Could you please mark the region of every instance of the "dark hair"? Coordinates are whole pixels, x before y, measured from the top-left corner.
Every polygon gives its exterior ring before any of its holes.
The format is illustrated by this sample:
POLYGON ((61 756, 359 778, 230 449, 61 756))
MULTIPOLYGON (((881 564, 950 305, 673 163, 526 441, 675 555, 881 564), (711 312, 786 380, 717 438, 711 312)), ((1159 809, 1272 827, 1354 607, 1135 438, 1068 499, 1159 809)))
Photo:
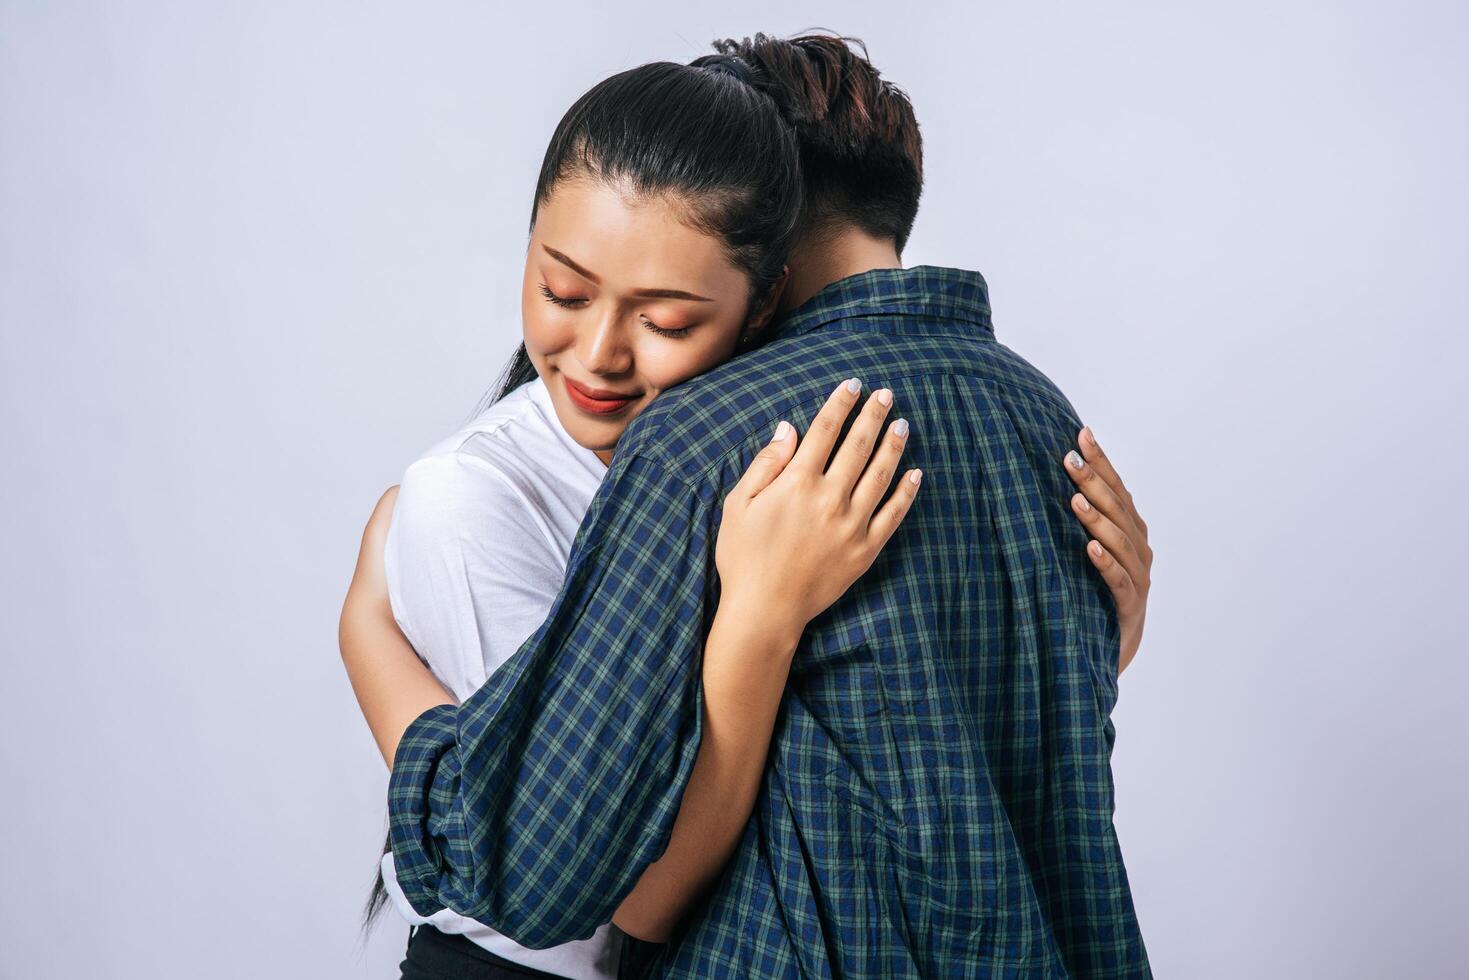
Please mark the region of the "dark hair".
MULTIPOLYGON (((798 140, 768 93, 762 73, 736 56, 714 53, 684 65, 668 62, 649 63, 614 75, 585 92, 560 120, 547 148, 533 198, 529 230, 533 232, 538 212, 561 180, 596 179, 624 187, 640 195, 668 195, 691 226, 723 240, 730 260, 749 277, 751 310, 768 298, 801 231, 803 188, 798 140)), ((475 415, 537 375, 522 342, 475 415)), ((363 928, 365 932, 388 897, 379 873, 364 911, 363 928)), ((382 853, 391 851, 389 836, 382 853)))
POLYGON ((900 255, 908 239, 918 210, 923 178, 921 135, 911 102, 903 91, 882 77, 869 60, 865 44, 859 38, 811 33, 780 40, 757 32, 753 38, 715 40, 713 48, 751 64, 765 76, 771 94, 798 135, 805 183, 808 230, 846 221, 879 238, 892 238, 900 255), (848 41, 861 47, 860 54, 849 46, 848 41))
MULTIPOLYGON (((641 195, 671 195, 693 227, 724 240, 730 260, 749 276, 751 309, 769 296, 800 233, 805 191, 796 136, 773 99, 765 74, 738 56, 720 53, 702 56, 687 65, 656 61, 612 76, 587 91, 563 117, 552 136, 540 170, 529 223, 533 232, 538 212, 559 182, 569 178, 588 178, 623 185, 641 195)), ((522 343, 485 399, 475 408, 474 415, 537 375, 522 343)))

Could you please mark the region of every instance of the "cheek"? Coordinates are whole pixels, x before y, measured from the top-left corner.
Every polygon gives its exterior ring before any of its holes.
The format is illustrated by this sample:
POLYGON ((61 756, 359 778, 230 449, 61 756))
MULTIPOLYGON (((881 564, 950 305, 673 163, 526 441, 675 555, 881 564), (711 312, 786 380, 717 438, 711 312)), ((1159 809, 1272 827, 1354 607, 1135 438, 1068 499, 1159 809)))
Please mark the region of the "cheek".
POLYGON ((663 338, 651 334, 649 341, 641 343, 637 353, 639 373, 651 387, 662 390, 716 367, 732 355, 735 342, 736 331, 706 327, 683 339, 663 338))
POLYGON ((522 316, 523 339, 528 352, 537 355, 553 354, 571 345, 574 341, 574 332, 570 326, 570 318, 560 314, 543 301, 523 303, 522 316))

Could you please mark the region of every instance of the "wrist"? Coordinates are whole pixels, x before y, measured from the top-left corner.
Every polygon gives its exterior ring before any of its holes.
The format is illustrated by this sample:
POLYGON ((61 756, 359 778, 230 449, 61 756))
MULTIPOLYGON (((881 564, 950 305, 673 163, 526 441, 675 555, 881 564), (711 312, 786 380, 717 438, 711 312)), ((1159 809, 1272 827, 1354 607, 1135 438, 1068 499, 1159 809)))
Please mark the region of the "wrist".
POLYGON ((780 603, 772 601, 769 596, 730 591, 724 591, 721 596, 715 620, 714 628, 737 633, 742 641, 741 645, 745 650, 761 649, 773 656, 792 657, 807 624, 805 620, 791 612, 780 608, 780 603))

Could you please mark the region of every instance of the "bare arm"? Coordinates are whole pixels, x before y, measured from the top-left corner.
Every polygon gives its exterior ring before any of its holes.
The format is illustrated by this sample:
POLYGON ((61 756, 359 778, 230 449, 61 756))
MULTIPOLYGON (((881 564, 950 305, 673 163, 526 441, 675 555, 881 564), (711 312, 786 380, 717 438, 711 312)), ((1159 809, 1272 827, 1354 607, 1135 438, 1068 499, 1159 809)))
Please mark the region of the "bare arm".
MULTIPOLYGON (((613 921, 628 934, 650 941, 665 942, 678 920, 714 879, 732 853, 754 805, 776 715, 800 634, 783 633, 760 617, 758 608, 742 611, 727 598, 721 602, 704 652, 705 734, 665 854, 646 871, 618 909, 613 921)), ((1146 542, 1146 527, 1115 470, 1086 430, 1080 440, 1086 457, 1082 468, 1067 466, 1082 491, 1074 498, 1079 518, 1108 545, 1088 554, 1107 580, 1119 607, 1122 633, 1119 673, 1132 661, 1141 639, 1153 552, 1146 542), (1115 561, 1111 549, 1125 558, 1115 561)))
POLYGON ((758 794, 778 706, 800 636, 809 621, 839 597, 868 567, 901 521, 919 488, 916 479, 902 479, 899 491, 878 511, 878 502, 891 483, 907 438, 905 425, 881 431, 892 401, 891 392, 881 388, 870 397, 827 468, 840 423, 857 400, 855 393, 838 388, 814 421, 810 433, 792 459, 795 438, 773 440, 753 461, 745 476, 725 498, 716 551, 722 589, 716 616, 704 648, 704 731, 665 853, 649 866, 612 918, 626 934, 662 943, 733 853, 758 794))
MULTIPOLYGON (((706 644, 703 675, 706 729, 666 853, 646 870, 613 919, 627 933, 650 941, 665 942, 673 925, 714 878, 731 855, 754 804, 774 722, 799 634, 783 636, 764 622, 755 609, 740 613, 728 600, 722 601, 706 644)), ((1066 467, 1082 491, 1074 498, 1079 518, 1108 545, 1090 556, 1107 581, 1119 606, 1122 635, 1119 675, 1133 659, 1141 639, 1152 558, 1147 529, 1123 483, 1087 429, 1082 433, 1083 467, 1066 467)))
POLYGON ((758 609, 742 609, 736 601, 721 601, 705 646, 702 677, 704 689, 704 729, 697 756, 664 855, 647 867, 632 891, 625 898, 612 919, 625 933, 647 941, 665 942, 680 918, 714 880, 732 854, 753 809, 764 768, 776 716, 800 634, 767 626, 758 609))
POLYGON ((390 770, 398 744, 410 722, 434 705, 457 703, 417 655, 395 622, 388 599, 383 559, 384 543, 398 489, 395 485, 380 498, 365 529, 356 567, 342 610, 339 625, 339 648, 349 679, 369 727, 390 770))
MULTIPOLYGON (((703 737, 666 853, 648 867, 613 919, 627 933, 648 941, 665 942, 674 924, 718 874, 733 851, 754 805, 774 723, 800 632, 776 622, 732 596, 720 604, 704 649, 702 678, 705 692, 703 737)), ((404 731, 412 720, 435 704, 456 702, 420 659, 393 619, 383 572, 383 548, 398 488, 393 486, 380 499, 365 530, 354 576, 342 611, 339 634, 342 657, 366 721, 389 769, 404 731)))
MULTIPOLYGON (((834 395, 818 419, 811 441, 786 474, 797 440, 772 441, 726 498, 716 557, 724 589, 702 656, 703 734, 664 852, 646 868, 613 914, 613 921, 629 935, 661 943, 719 873, 736 847, 756 799, 781 698, 799 638, 807 622, 844 592, 867 568, 903 518, 917 491, 917 482, 905 480, 893 498, 877 508, 896 468, 906 437, 899 432, 878 438, 890 397, 870 400, 829 470, 821 470, 854 395, 834 395), (877 459, 864 475, 863 466, 875 447, 877 459)), ((442 698, 371 683, 377 676, 425 671, 392 620, 382 574, 382 547, 392 510, 391 490, 372 515, 344 618, 343 636, 370 637, 358 643, 365 659, 399 660, 398 666, 358 667, 366 678, 361 689, 397 704, 381 709, 382 723, 374 721, 362 692, 358 696, 390 765, 407 724, 442 698)))
MULTIPOLYGON (((752 810, 799 632, 782 627, 730 594, 722 601, 705 645, 702 678, 704 689, 704 735, 665 853, 647 868, 617 910, 613 921, 627 933, 649 941, 666 941, 673 927, 712 882, 732 854, 752 810)), ((392 617, 383 576, 382 549, 396 494, 394 486, 380 500, 364 533, 362 550, 342 614, 339 636, 343 659, 366 720, 389 768, 406 725, 430 707, 455 701, 420 660, 392 617)), ((1108 544, 1106 555, 1092 557, 1111 584, 1123 616, 1124 640, 1120 668, 1126 668, 1137 648, 1146 601, 1151 550, 1146 543, 1146 528, 1114 469, 1085 435, 1079 442, 1090 468, 1072 472, 1081 490, 1074 502, 1087 498, 1096 505, 1090 513, 1079 506, 1077 516, 1108 544), (1141 573, 1123 577, 1134 561, 1114 562, 1113 553, 1140 559, 1141 573)))

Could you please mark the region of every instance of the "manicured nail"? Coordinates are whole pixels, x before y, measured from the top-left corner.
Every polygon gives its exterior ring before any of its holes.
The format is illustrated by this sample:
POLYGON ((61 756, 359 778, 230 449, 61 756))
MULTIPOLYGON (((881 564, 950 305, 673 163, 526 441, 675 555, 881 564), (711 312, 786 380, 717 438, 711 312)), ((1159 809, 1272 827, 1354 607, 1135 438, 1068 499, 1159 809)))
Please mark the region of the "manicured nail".
POLYGON ((892 403, 892 392, 887 389, 880 389, 875 396, 878 402, 885 407, 890 407, 892 403))
POLYGON ((792 433, 793 428, 787 421, 783 420, 778 423, 771 442, 779 442, 788 439, 792 433))
POLYGON ((906 419, 901 418, 894 422, 892 427, 894 434, 901 438, 906 438, 909 431, 909 425, 906 419))
POLYGON ((1082 511, 1087 512, 1091 511, 1092 509, 1088 499, 1084 496, 1080 496, 1078 499, 1078 505, 1082 511))
POLYGON ((1083 462, 1082 458, 1074 449, 1067 453, 1066 461, 1072 468, 1078 471, 1082 469, 1083 462))
POLYGON ((1098 446, 1095 435, 1088 425, 1083 430, 1086 441, 1095 448, 1098 448, 1098 446))
POLYGON ((1088 548, 1095 557, 1102 558, 1103 550, 1099 542, 1094 540, 1089 543, 1088 548))
POLYGON ((910 474, 909 478, 910 482, 916 486, 920 484, 922 476, 922 472, 921 469, 916 469, 910 474))
POLYGON ((846 388, 848 392, 855 394, 860 392, 861 388, 861 383, 859 379, 854 377, 850 379, 846 382, 846 388))

